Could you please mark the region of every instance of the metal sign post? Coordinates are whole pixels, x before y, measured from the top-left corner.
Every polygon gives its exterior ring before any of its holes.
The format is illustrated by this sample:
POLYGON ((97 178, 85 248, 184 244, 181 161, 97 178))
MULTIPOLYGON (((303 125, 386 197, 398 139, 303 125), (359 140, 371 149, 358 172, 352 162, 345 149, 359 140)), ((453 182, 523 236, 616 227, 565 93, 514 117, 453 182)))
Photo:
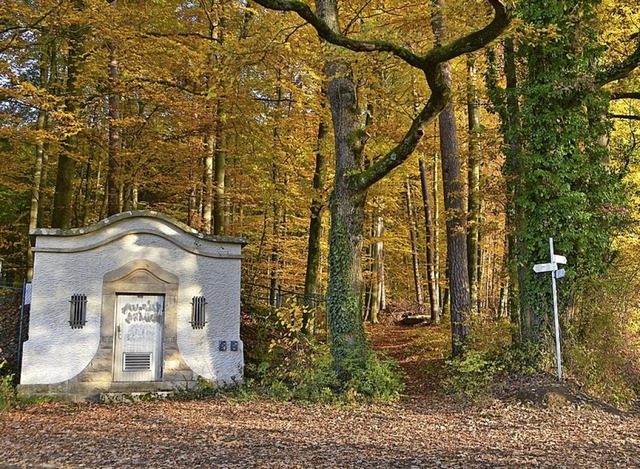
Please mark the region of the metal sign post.
POLYGON ((558 269, 558 264, 566 264, 567 260, 565 256, 554 254, 553 238, 549 238, 551 263, 538 264, 534 265, 533 269, 535 273, 551 272, 552 276, 553 305, 554 311, 555 340, 556 344, 557 367, 558 381, 562 381, 562 372, 561 355, 560 336, 559 317, 558 313, 557 296, 556 279, 562 278, 565 273, 565 269, 558 269))

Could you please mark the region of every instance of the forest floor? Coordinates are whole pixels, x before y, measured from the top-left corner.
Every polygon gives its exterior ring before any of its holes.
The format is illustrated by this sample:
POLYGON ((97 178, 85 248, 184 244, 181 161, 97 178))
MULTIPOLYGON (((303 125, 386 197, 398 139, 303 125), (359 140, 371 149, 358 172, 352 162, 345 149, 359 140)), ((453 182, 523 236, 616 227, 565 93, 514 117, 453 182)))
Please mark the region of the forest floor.
POLYGON ((444 352, 438 341, 447 339, 423 326, 380 325, 368 328, 373 346, 395 358, 406 374, 407 387, 401 400, 393 404, 337 407, 218 397, 199 401, 162 401, 131 404, 65 403, 48 403, 0 413, 0 468, 197 468, 295 467, 314 468, 350 467, 425 468, 510 468, 519 467, 578 468, 640 467, 640 422, 637 415, 619 411, 589 398, 568 385, 559 385, 550 377, 540 376, 518 383, 505 383, 500 392, 475 403, 445 395, 437 385, 441 372, 444 352))

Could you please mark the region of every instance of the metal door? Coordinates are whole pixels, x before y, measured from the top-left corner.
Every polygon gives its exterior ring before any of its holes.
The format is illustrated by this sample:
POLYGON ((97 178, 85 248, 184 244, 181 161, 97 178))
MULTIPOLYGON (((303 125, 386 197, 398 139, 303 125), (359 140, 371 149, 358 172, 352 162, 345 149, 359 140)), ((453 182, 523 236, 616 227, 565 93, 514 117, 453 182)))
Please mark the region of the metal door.
POLYGON ((162 379, 164 318, 165 307, 164 296, 160 295, 117 295, 115 322, 114 349, 114 368, 113 378, 115 382, 130 381, 158 381, 162 379))

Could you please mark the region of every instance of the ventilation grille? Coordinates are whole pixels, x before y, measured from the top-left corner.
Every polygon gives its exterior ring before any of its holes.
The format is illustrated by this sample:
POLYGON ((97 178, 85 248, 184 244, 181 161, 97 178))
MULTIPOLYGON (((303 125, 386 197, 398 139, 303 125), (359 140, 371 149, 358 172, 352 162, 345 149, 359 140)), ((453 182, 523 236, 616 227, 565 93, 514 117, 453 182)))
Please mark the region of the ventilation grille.
POLYGON ((69 324, 72 329, 77 329, 82 328, 86 323, 86 319, 87 299, 86 295, 82 294, 73 294, 70 300, 70 309, 69 324))
POLYGON ((124 371, 144 371, 151 370, 151 359, 152 353, 138 353, 124 352, 124 371))
POLYGON ((192 298, 192 317, 191 324, 193 329, 201 329, 205 327, 206 321, 206 301, 205 297, 201 296, 197 296, 192 298))

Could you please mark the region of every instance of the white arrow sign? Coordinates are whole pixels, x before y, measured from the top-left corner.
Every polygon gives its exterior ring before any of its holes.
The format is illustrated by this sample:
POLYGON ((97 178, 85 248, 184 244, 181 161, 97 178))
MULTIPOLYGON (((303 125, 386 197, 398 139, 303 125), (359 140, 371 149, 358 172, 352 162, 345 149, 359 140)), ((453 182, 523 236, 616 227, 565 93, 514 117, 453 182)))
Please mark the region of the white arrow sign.
POLYGON ((553 271, 557 270, 557 264, 554 262, 550 263, 548 263, 538 264, 534 265, 533 270, 537 273, 553 271))
POLYGON ((567 262, 567 260, 565 256, 559 255, 554 255, 553 258, 553 262, 557 263, 558 264, 566 264, 567 262))

